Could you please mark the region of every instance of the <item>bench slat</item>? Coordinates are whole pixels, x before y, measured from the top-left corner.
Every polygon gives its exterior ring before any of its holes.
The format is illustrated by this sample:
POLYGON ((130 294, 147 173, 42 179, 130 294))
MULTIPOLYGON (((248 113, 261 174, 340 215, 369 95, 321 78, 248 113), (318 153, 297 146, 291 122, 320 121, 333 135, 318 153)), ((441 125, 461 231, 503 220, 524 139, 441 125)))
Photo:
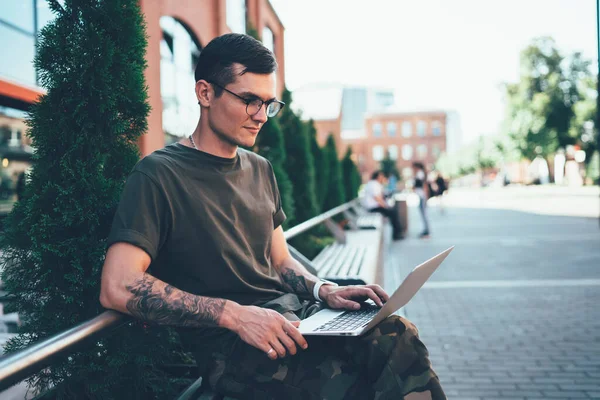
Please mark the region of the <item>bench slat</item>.
POLYGON ((364 245, 359 248, 359 253, 355 259, 353 264, 349 271, 348 275, 350 276, 354 276, 355 277, 359 275, 361 268, 365 258, 365 256, 367 249, 364 245))
POLYGON ((329 245, 322 250, 313 260, 312 262, 316 269, 319 271, 325 263, 327 259, 331 256, 332 252, 335 252, 338 246, 337 242, 333 244, 329 245))
POLYGON ((346 277, 348 276, 349 269, 354 262, 359 249, 354 246, 345 246, 348 250, 348 255, 339 266, 339 267, 334 274, 335 276, 346 277))
POLYGON ((328 259, 326 264, 323 266, 321 274, 322 277, 327 277, 333 275, 335 275, 335 271, 339 270, 339 265, 344 262, 348 255, 348 247, 340 244, 335 254, 334 254, 328 259))
POLYGON ((340 253, 343 249, 343 245, 335 243, 329 246, 323 251, 327 250, 327 252, 324 256, 319 258, 315 266, 320 276, 323 276, 329 269, 331 264, 338 258, 340 253))
POLYGON ((331 260, 323 272, 323 276, 326 277, 336 276, 338 271, 340 267, 345 261, 348 258, 349 252, 351 249, 349 246, 342 245, 340 250, 336 258, 331 260))

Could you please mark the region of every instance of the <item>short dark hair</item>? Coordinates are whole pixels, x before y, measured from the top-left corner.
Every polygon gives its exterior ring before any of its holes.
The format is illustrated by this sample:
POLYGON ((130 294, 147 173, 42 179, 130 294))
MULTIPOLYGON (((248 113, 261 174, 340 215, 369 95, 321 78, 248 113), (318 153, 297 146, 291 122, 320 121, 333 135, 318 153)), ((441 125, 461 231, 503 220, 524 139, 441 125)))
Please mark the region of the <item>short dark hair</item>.
MULTIPOLYGON (((233 64, 238 63, 244 66, 244 68, 239 75, 243 75, 247 72, 261 74, 271 74, 277 70, 277 63, 272 52, 259 41, 245 34, 230 33, 218 37, 210 41, 206 47, 201 51, 195 71, 195 81, 204 80, 214 83, 223 87, 235 81, 233 64)), ((220 97, 222 90, 217 86, 214 86, 215 94, 220 97)))
POLYGON ((417 169, 421 169, 421 170, 425 171, 425 167, 423 163, 419 162, 413 162, 412 166, 417 169))
POLYGON ((374 180, 378 178, 380 174, 383 174, 383 171, 381 170, 377 170, 373 172, 371 176, 371 180, 374 180))

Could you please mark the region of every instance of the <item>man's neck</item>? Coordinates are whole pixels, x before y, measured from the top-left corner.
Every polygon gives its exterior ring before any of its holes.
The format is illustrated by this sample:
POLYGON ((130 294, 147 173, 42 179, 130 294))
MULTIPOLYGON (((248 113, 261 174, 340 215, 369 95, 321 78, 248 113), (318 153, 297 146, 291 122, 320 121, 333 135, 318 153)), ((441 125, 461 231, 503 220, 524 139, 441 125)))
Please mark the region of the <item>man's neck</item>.
POLYGON ((209 126, 203 127, 201 120, 192 134, 193 143, 187 139, 187 143, 182 143, 196 148, 196 149, 212 155, 224 158, 232 158, 236 156, 238 146, 232 144, 223 140, 219 135, 215 134, 209 126))

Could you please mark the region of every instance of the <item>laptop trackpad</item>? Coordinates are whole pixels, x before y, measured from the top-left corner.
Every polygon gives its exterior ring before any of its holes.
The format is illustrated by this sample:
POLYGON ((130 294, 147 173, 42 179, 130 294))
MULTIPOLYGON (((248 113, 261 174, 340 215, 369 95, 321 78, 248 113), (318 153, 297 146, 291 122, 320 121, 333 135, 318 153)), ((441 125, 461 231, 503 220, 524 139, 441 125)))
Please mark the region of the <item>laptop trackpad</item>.
POLYGON ((323 309, 310 317, 304 320, 302 320, 299 329, 302 334, 310 334, 318 327, 329 321, 339 315, 343 314, 346 311, 344 310, 323 309))

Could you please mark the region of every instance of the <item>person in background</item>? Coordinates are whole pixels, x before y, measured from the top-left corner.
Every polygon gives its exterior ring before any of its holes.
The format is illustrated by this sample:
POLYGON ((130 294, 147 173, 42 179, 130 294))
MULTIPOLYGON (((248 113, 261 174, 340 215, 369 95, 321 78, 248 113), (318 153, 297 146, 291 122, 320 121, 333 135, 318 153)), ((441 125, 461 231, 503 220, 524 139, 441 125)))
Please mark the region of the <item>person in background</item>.
POLYGON ((448 189, 448 185, 442 174, 438 170, 437 175, 435 180, 436 192, 437 197, 438 195, 439 203, 440 213, 444 214, 443 199, 444 195, 447 191, 448 189))
POLYGON ((424 165, 420 162, 414 162, 412 166, 414 179, 414 190, 419 198, 419 207, 423 223, 423 232, 418 236, 421 238, 428 238, 430 235, 429 223, 427 215, 427 200, 429 197, 429 188, 427 182, 427 174, 424 165))
POLYGON ((384 198, 384 186, 386 179, 385 175, 380 169, 372 173, 370 181, 366 185, 362 203, 364 208, 371 212, 377 212, 389 218, 393 228, 392 240, 397 240, 401 239, 401 228, 399 222, 399 220, 394 208, 388 206, 384 198))

